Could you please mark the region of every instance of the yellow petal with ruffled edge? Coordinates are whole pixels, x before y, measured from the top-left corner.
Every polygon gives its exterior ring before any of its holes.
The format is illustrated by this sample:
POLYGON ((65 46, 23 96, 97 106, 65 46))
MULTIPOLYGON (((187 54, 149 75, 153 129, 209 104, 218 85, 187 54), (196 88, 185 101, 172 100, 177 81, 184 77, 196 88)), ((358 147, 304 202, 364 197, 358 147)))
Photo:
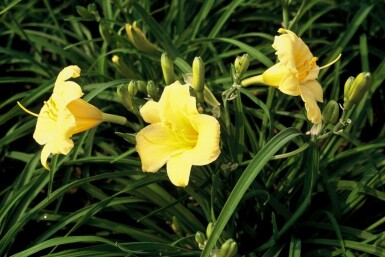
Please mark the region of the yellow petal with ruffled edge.
POLYGON ((220 126, 218 121, 213 117, 205 114, 190 116, 190 121, 194 128, 198 132, 198 136, 195 147, 190 150, 183 153, 186 157, 188 159, 191 161, 192 165, 205 165, 210 163, 217 159, 220 153, 219 143, 220 139, 220 126))

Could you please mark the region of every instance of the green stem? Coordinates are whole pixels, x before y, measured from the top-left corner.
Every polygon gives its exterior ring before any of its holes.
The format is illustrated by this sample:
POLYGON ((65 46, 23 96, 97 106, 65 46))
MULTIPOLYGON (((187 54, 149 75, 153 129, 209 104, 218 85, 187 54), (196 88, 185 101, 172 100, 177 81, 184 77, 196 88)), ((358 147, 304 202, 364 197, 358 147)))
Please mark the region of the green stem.
POLYGON ((121 125, 126 125, 128 121, 127 120, 125 117, 118 115, 110 114, 106 113, 102 113, 102 120, 105 122, 109 122, 121 125))

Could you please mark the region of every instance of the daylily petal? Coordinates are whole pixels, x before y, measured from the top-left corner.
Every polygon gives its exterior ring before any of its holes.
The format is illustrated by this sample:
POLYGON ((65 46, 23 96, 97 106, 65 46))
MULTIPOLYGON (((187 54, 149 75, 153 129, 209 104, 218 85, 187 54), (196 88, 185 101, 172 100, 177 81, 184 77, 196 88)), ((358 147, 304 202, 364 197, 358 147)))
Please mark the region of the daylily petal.
POLYGON ((188 185, 189 179, 190 174, 192 165, 190 161, 185 154, 182 153, 171 157, 169 161, 167 163, 167 173, 170 180, 174 185, 184 187, 188 185))
POLYGON ((82 99, 79 98, 74 100, 67 105, 68 110, 71 112, 75 119, 75 123, 76 127, 74 129, 73 134, 79 133, 85 131, 94 127, 98 125, 102 122, 102 114, 101 110, 91 104, 90 104, 82 99))
MULTIPOLYGON (((72 140, 64 138, 57 138, 56 140, 48 142, 43 148, 42 151, 40 159, 43 166, 48 170, 49 170, 49 166, 47 162, 48 158, 50 154, 62 154, 67 155, 72 149, 74 145, 72 140)), ((61 135, 56 135, 59 136, 61 135)))
POLYGON ((185 155, 185 159, 187 159, 194 165, 206 165, 212 162, 217 159, 220 153, 219 143, 220 137, 220 126, 218 121, 214 117, 207 115, 202 114, 200 115, 195 115, 190 118, 192 124, 198 133, 198 138, 195 147, 191 150, 184 152, 183 155, 185 155))
POLYGON ((80 68, 76 65, 71 65, 66 67, 58 74, 58 76, 56 82, 66 81, 67 80, 71 78, 75 78, 80 76, 80 72, 81 72, 80 68))
POLYGON ((262 75, 263 83, 270 86, 279 87, 283 78, 287 75, 286 74, 290 72, 288 68, 279 63, 274 65, 265 71, 262 75))
POLYGON ((301 92, 305 88, 309 91, 315 100, 319 102, 323 102, 323 91, 321 86, 318 81, 314 80, 310 80, 312 81, 309 81, 303 85, 301 87, 301 92))
POLYGON ((76 99, 82 97, 84 93, 82 91, 81 87, 76 83, 72 81, 67 81, 63 82, 60 82, 60 86, 57 87, 56 84, 52 96, 52 98, 58 106, 60 108, 64 108, 67 104, 76 99))
POLYGON ((160 116, 160 106, 159 102, 156 102, 152 100, 151 100, 147 102, 140 108, 140 113, 143 118, 145 122, 150 123, 156 123, 161 121, 160 116))
POLYGON ((322 121, 322 117, 320 109, 313 94, 307 87, 303 86, 301 86, 301 97, 305 103, 305 107, 307 112, 307 116, 310 121, 315 124, 321 123, 322 121))
POLYGON ((47 162, 48 158, 51 153, 51 151, 48 145, 45 145, 42 150, 40 158, 41 163, 45 169, 50 170, 49 166, 47 162))
POLYGON ((139 155, 142 162, 142 167, 143 171, 151 172, 155 172, 159 170, 170 158, 170 157, 186 150, 186 146, 181 143, 178 138, 176 134, 166 126, 160 123, 155 123, 157 124, 152 124, 144 128, 137 134, 136 139, 136 149, 139 155))
POLYGON ((194 132, 189 121, 188 116, 193 115, 199 114, 196 108, 196 101, 195 97, 190 96, 189 88, 188 84, 182 85, 177 81, 172 84, 165 87, 159 102, 161 106, 160 113, 160 117, 163 122, 167 123, 172 124, 174 130, 184 130, 184 133, 190 134, 194 132))
POLYGON ((296 96, 300 95, 299 84, 298 80, 297 75, 296 73, 289 69, 288 70, 283 77, 278 88, 280 91, 284 93, 292 96, 296 96))

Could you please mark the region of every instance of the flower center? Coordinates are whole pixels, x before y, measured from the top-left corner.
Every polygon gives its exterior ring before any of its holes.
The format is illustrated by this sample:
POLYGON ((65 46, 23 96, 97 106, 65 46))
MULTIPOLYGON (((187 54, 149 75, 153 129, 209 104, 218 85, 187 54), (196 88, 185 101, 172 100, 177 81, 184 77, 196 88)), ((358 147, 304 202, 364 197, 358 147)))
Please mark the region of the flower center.
POLYGON ((297 65, 297 69, 299 73, 299 81, 301 81, 305 79, 312 70, 312 68, 315 64, 318 59, 317 57, 313 57, 309 62, 304 62, 298 66, 297 65))
POLYGON ((46 106, 46 110, 42 113, 47 114, 48 118, 53 120, 56 121, 57 121, 58 111, 58 109, 55 102, 51 99, 50 97, 48 101, 44 101, 44 105, 46 106))

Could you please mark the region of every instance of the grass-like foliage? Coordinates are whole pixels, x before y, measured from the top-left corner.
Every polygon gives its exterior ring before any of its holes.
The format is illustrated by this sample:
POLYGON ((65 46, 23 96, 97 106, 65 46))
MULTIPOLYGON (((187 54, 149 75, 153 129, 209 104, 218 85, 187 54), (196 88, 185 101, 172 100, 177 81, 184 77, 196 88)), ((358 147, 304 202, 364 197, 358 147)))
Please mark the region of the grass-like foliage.
POLYGON ((384 2, 377 0, 269 0, 190 0, 149 1, 145 0, 97 0, 93 1, 3 0, 0 4, 0 99, 0 256, 24 257, 29 256, 75 257, 86 256, 196 256, 213 257, 252 256, 327 257, 335 256, 354 257, 385 256, 385 142, 384 105, 385 53, 383 47, 385 41, 384 2), (193 166, 187 187, 179 187, 170 183, 165 166, 155 173, 143 172, 141 159, 136 148, 135 135, 148 125, 138 111, 151 98, 158 101, 165 87, 177 80, 184 84, 193 71, 194 58, 198 56, 205 66, 195 67, 193 78, 197 71, 206 87, 205 92, 191 90, 199 105, 200 112, 216 118, 220 125, 220 156, 208 165, 193 166), (94 128, 73 135, 74 147, 67 155, 56 154, 49 157, 50 172, 40 162, 41 147, 33 138, 37 118, 24 112, 16 103, 37 114, 51 94, 59 72, 70 64, 81 67, 81 77, 71 79, 82 86, 84 100, 98 107, 103 112, 127 117, 126 125, 104 122, 94 128), (318 79, 323 89, 323 103, 318 103, 325 119, 320 132, 309 120, 301 97, 288 95, 275 88, 260 84, 241 87, 243 79, 259 75, 279 61, 272 45, 279 28, 292 30, 307 44, 321 67, 341 56, 334 64, 320 70, 318 79), (362 99, 343 112, 345 82, 362 72, 371 72, 372 80, 362 99), (327 120, 325 108, 333 99, 340 114, 327 120), (130 38, 125 24, 132 24, 130 38), (249 59, 240 64, 238 56, 249 59))

